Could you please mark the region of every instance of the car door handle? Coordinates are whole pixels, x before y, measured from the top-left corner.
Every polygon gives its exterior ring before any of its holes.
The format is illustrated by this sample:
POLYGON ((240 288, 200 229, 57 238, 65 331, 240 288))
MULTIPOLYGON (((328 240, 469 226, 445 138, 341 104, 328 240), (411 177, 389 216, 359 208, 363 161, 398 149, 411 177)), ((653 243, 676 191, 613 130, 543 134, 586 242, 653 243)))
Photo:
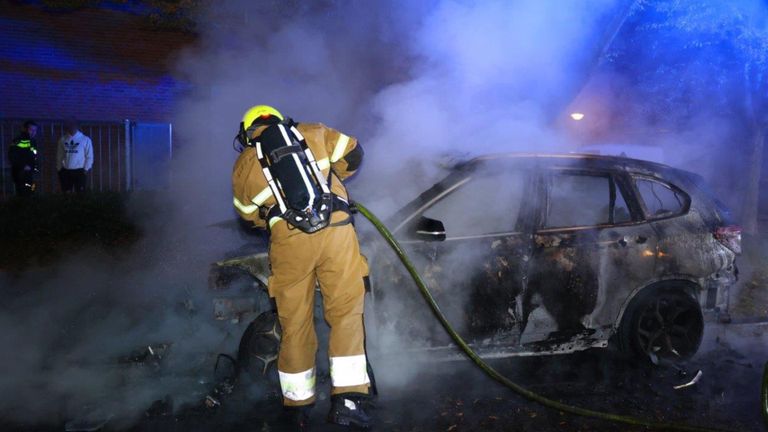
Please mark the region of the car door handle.
MULTIPOLYGON (((620 246, 625 247, 629 244, 628 243, 633 239, 629 236, 625 236, 618 239, 617 242, 620 246)), ((643 244, 647 242, 647 237, 643 236, 638 236, 634 237, 634 242, 638 244, 643 244)))

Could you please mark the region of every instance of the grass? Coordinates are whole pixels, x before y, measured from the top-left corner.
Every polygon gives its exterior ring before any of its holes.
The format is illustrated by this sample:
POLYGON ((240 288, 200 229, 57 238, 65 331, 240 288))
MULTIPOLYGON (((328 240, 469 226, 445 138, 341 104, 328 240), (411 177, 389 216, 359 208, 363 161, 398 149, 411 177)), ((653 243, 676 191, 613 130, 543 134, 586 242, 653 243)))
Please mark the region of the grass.
POLYGON ((24 199, 16 198, 0 204, 0 270, 19 271, 31 266, 49 264, 72 252, 88 246, 102 246, 104 250, 116 252, 133 244, 140 236, 140 231, 127 217, 125 205, 127 194, 109 193, 97 193, 38 196, 24 199))

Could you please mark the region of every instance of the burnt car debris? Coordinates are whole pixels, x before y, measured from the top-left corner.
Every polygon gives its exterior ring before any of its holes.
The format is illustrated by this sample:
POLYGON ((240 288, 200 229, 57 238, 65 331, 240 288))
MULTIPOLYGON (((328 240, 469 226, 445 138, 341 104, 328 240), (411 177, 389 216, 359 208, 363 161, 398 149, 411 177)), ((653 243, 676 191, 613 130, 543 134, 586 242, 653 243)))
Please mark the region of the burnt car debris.
MULTIPOLYGON (((621 157, 578 155, 505 154, 482 157, 457 165, 446 177, 390 217, 387 223, 418 267, 447 316, 481 356, 488 358, 566 353, 612 344, 624 351, 656 362, 685 360, 695 354, 702 340, 705 318, 727 322, 729 289, 737 280, 736 256, 741 253, 741 229, 734 225, 726 208, 713 196, 699 175, 660 164, 621 157)), ((446 357, 461 357, 426 309, 407 273, 383 243, 372 236, 362 245, 371 266, 371 288, 367 316, 371 348, 377 348, 376 337, 395 338, 402 348, 446 357)), ((214 263, 211 273, 211 286, 223 293, 234 272, 247 273, 264 292, 269 269, 266 252, 214 263)), ((258 348, 241 341, 241 355, 259 357, 258 348)))

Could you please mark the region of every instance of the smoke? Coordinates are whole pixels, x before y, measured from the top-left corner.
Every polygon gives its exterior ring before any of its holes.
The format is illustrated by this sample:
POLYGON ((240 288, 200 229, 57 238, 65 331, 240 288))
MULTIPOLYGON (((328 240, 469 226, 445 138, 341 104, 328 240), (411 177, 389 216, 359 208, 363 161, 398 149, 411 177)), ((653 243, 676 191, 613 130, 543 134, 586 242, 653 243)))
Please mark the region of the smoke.
MULTIPOLYGON (((232 1, 201 11, 200 43, 180 56, 176 69, 191 82, 193 91, 180 103, 175 124, 179 149, 175 155, 174 196, 190 247, 208 247, 213 239, 222 244, 221 233, 201 226, 237 217, 232 209, 230 173, 237 154, 229 149, 243 111, 254 104, 268 104, 300 122, 321 122, 358 138, 367 152, 360 174, 347 184, 353 197, 361 199, 383 217, 444 176, 446 164, 485 153, 572 150, 569 141, 552 128, 552 118, 582 78, 584 63, 599 36, 599 26, 614 6, 615 1, 578 1, 565 7, 559 2, 519 1, 465 1, 287 2, 262 3, 258 8, 252 2, 232 1)), ((382 336, 377 350, 398 352, 400 335, 382 336)), ((403 365, 387 363, 377 364, 381 376, 397 375, 403 365)), ((230 236, 232 250, 245 240, 230 236)), ((414 302, 415 290, 400 302, 414 302)), ((455 261, 469 265, 466 253, 455 261)), ((419 368, 408 367, 415 375, 419 368)))
MULTIPOLYGON (((113 402, 98 408, 130 417, 167 394, 183 400, 197 398, 198 382, 201 353, 233 350, 241 334, 213 322, 205 286, 208 264, 225 256, 257 251, 263 244, 237 231, 211 225, 236 219, 232 203, 230 174, 237 154, 229 148, 243 112, 254 104, 270 104, 300 122, 321 122, 359 138, 367 154, 360 174, 349 183, 351 193, 385 216, 439 179, 450 162, 486 153, 572 151, 575 147, 553 122, 584 78, 584 69, 600 36, 599 29, 618 3, 610 0, 544 1, 537 0, 499 1, 250 1, 213 2, 198 13, 199 39, 196 45, 179 54, 174 65, 176 75, 190 84, 188 93, 179 101, 173 123, 177 146, 170 187, 157 214, 148 213, 136 213, 137 220, 145 229, 145 238, 131 257, 118 262, 87 251, 53 268, 37 270, 8 285, 14 290, 30 290, 3 309, 0 343, 15 347, 2 380, 5 388, 19 389, 17 394, 0 397, 1 411, 22 420, 88 411, 98 396, 121 387, 113 402), (123 372, 104 366, 133 348, 161 342, 172 342, 174 377, 159 379, 149 371, 138 373, 126 382, 123 372), (196 316, 178 304, 191 297, 200 307, 196 316)), ((376 364, 395 384, 403 364, 376 364)), ((399 337, 385 338, 379 350, 397 352, 399 337)), ((418 368, 408 367, 409 377, 418 376, 418 368)), ((463 254, 455 263, 469 266, 463 254)))
POLYGON ((595 2, 580 1, 565 8, 555 2, 514 1, 370 2, 366 4, 330 1, 309 5, 299 3, 284 7, 256 7, 248 2, 230 2, 203 12, 201 45, 181 56, 179 67, 181 75, 190 78, 196 91, 181 103, 176 123, 181 147, 178 179, 208 199, 216 197, 216 209, 228 209, 227 175, 194 178, 192 172, 229 173, 236 154, 227 151, 243 111, 254 104, 269 103, 299 121, 319 121, 359 138, 368 154, 358 180, 351 183, 352 192, 386 204, 379 210, 388 211, 439 178, 438 163, 490 152, 572 150, 567 141, 550 128, 552 111, 582 78, 585 53, 595 45, 596 26, 615 5, 609 0, 595 2))
POLYGON ((31 270, 4 285, 5 302, 2 307, 0 341, 7 350, 2 362, 4 373, 0 380, 7 391, 0 398, 0 411, 5 420, 49 422, 79 420, 97 421, 111 419, 112 424, 131 424, 153 401, 170 396, 179 404, 200 402, 208 388, 200 383, 200 379, 210 379, 211 371, 210 353, 236 346, 237 341, 211 319, 205 294, 205 274, 152 264, 152 259, 162 256, 153 252, 150 257, 111 258, 96 250, 86 250, 74 254, 53 267, 31 270), (129 360, 143 354, 149 345, 170 343, 169 354, 160 367, 129 360), (183 305, 185 301, 199 307, 198 315, 183 305))
MULTIPOLYGON (((254 7, 251 2, 237 1, 202 12, 202 36, 199 46, 182 55, 178 67, 182 75, 188 77, 196 90, 180 104, 176 124, 180 142, 175 177, 179 196, 190 213, 184 220, 210 223, 235 217, 231 204, 230 173, 237 154, 228 150, 243 111, 254 104, 268 104, 301 122, 321 122, 359 138, 367 154, 359 175, 348 183, 352 196, 361 198, 380 215, 388 215, 444 175, 444 165, 480 154, 519 151, 572 151, 569 141, 552 128, 553 113, 562 109, 562 100, 582 78, 580 69, 599 35, 596 26, 615 5, 612 1, 579 1, 564 8, 559 2, 520 1, 349 2, 291 3, 286 7, 254 7)), ((405 384, 408 376, 417 376, 421 368, 388 360, 375 365, 383 386, 405 384)), ((376 351, 399 352, 404 335, 379 332, 376 351)), ((420 305, 415 289, 388 304, 395 309, 404 304, 420 305)), ((479 260, 457 250, 456 270, 479 260)), ((192 234, 201 245, 212 232, 203 230, 192 234)), ((461 305, 463 295, 451 299, 461 305)), ((376 314, 386 314, 391 311, 377 309, 376 314)))
POLYGON ((562 96, 582 79, 584 57, 595 41, 596 25, 613 6, 613 1, 579 2, 567 8, 559 7, 552 2, 492 2, 441 2, 432 10, 415 36, 412 48, 416 55, 412 79, 385 88, 373 99, 371 106, 379 121, 370 138, 369 190, 386 200, 397 202, 396 194, 379 187, 376 178, 402 178, 405 172, 417 173, 404 176, 404 188, 399 189, 403 195, 412 195, 433 182, 440 171, 435 166, 437 162, 448 162, 488 153, 573 151, 573 146, 552 127, 552 113, 561 109, 562 96))
MULTIPOLYGON (((382 215, 390 214, 445 174, 444 164, 480 154, 517 151, 544 152, 576 150, 576 145, 552 121, 562 111, 584 79, 585 67, 600 36, 597 30, 617 4, 611 1, 558 2, 525 0, 520 1, 462 1, 342 3, 330 1, 308 5, 297 2, 284 7, 256 7, 245 1, 231 2, 203 12, 201 44, 183 55, 177 67, 196 89, 180 105, 176 122, 180 145, 176 168, 177 198, 189 211, 184 222, 207 223, 233 218, 229 177, 236 155, 228 149, 243 111, 254 104, 270 104, 300 122, 321 122, 359 138, 367 153, 361 173, 348 184, 353 195, 382 215)), ((665 161, 680 161, 683 168, 718 170, 715 162, 691 150, 706 137, 706 149, 729 134, 727 126, 718 122, 702 121, 710 128, 667 135, 663 144, 665 161)), ((406 384, 421 371, 407 359, 406 364, 377 363, 381 385, 406 384)), ((378 337, 380 351, 399 352, 401 335, 378 337)), ((202 230, 191 233, 199 244, 206 244, 211 231, 202 230)), ((412 297, 393 302, 393 310, 407 301, 419 302, 412 297)))

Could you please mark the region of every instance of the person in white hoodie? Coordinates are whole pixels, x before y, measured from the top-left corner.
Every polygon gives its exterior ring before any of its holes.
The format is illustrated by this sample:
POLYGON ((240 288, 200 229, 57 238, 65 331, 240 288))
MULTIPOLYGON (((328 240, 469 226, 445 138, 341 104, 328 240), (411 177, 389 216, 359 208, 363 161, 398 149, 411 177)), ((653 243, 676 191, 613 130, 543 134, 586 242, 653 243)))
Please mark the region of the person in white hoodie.
POLYGON ((93 163, 93 147, 91 139, 79 131, 79 124, 75 121, 67 121, 64 126, 64 134, 58 142, 57 155, 57 168, 62 191, 65 192, 75 192, 80 193, 85 191, 86 183, 86 174, 91 170, 93 163))

